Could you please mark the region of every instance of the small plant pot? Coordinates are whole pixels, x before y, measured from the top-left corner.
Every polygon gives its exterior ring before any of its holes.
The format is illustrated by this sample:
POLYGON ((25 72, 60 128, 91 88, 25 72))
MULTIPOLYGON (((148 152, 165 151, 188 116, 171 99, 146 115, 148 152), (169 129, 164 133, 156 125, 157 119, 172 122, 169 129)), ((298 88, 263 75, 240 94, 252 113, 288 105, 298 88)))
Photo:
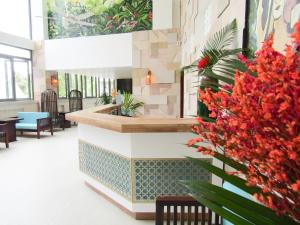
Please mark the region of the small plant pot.
POLYGON ((124 116, 128 117, 132 117, 132 113, 131 110, 125 109, 121 107, 121 115, 124 116))

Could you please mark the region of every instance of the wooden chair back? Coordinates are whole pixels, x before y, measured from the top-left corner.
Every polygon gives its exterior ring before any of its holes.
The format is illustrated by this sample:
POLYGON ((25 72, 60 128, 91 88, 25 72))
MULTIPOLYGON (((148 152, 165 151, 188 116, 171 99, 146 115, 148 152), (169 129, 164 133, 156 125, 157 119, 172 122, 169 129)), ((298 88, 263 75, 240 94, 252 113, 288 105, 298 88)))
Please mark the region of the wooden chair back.
POLYGON ((82 93, 80 91, 76 90, 72 90, 71 92, 70 90, 69 97, 69 111, 72 112, 78 111, 83 109, 83 103, 81 102, 83 102, 82 98, 83 100, 82 93))
POLYGON ((193 198, 189 196, 166 196, 164 197, 158 197, 156 201, 156 225, 165 225, 163 224, 169 225, 173 224, 174 225, 222 225, 222 220, 220 216, 198 202, 193 198))
POLYGON ((49 115, 52 119, 57 120, 58 118, 58 111, 57 100, 57 96, 56 92, 50 89, 47 89, 47 90, 41 93, 41 111, 44 112, 49 112, 49 115))

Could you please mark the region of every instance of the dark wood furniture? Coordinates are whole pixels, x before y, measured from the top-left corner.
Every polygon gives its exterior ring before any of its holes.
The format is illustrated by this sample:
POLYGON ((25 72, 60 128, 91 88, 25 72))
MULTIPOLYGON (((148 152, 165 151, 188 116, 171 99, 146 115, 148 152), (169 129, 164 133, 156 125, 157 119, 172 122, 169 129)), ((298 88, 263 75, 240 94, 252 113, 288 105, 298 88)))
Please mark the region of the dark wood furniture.
POLYGON ((193 198, 189 196, 167 196, 163 197, 158 197, 156 201, 156 225, 164 225, 165 220, 167 225, 173 224, 176 225, 181 225, 185 224, 192 225, 190 224, 197 225, 220 225, 222 220, 221 217, 203 205, 199 203, 193 198))
POLYGON ((82 98, 83 100, 82 93, 80 91, 76 90, 73 90, 69 92, 69 111, 72 112, 78 111, 83 109, 83 102, 82 98))
POLYGON ((9 138, 8 134, 9 128, 9 124, 7 123, 3 124, 0 124, 0 142, 4 142, 6 144, 6 148, 9 148, 9 138))
POLYGON ((52 122, 54 126, 60 127, 64 129, 65 128, 64 125, 63 117, 58 113, 57 96, 56 92, 51 89, 47 89, 46 91, 42 92, 41 97, 41 111, 44 112, 49 112, 49 116, 52 118, 52 122))
POLYGON ((47 118, 37 119, 37 138, 40 139, 40 132, 43 131, 50 130, 52 137, 53 135, 53 129, 52 118, 50 117, 47 118))
POLYGON ((67 120, 66 119, 65 115, 70 112, 59 112, 59 115, 62 119, 62 123, 64 124, 61 124, 61 128, 70 128, 71 126, 71 122, 67 120))
POLYGON ((48 118, 44 118, 36 119, 37 128, 35 129, 26 129, 18 128, 17 130, 21 132, 21 134, 22 136, 24 131, 31 132, 37 132, 37 138, 40 139, 40 132, 49 130, 52 136, 53 136, 53 127, 52 118, 50 117, 46 117, 48 118))
MULTIPOLYGON (((8 139, 9 142, 13 142, 17 140, 16 137, 16 131, 15 124, 20 120, 22 119, 15 117, 11 117, 9 118, 0 118, 0 124, 7 124, 4 129, 6 130, 8 139)), ((3 131, 3 128, 0 127, 0 131, 3 131)))

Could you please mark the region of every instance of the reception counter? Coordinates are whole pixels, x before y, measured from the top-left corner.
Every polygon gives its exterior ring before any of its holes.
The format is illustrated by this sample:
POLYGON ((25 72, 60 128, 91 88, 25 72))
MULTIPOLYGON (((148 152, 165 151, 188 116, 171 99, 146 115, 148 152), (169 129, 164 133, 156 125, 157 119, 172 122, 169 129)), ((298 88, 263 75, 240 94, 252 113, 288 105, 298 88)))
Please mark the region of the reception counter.
POLYGON ((185 146, 186 142, 194 136, 190 131, 191 126, 195 123, 195 119, 149 118, 134 118, 111 115, 110 112, 117 106, 113 105, 106 105, 93 108, 72 113, 66 115, 67 120, 78 122, 79 152, 79 160, 80 170, 87 185, 104 196, 113 203, 129 214, 137 219, 153 219, 155 210, 155 200, 157 196, 166 195, 184 195, 188 191, 180 184, 180 180, 195 180, 212 181, 212 176, 206 171, 198 168, 185 159, 185 156, 206 158, 203 160, 212 160, 202 156, 193 150, 185 146))

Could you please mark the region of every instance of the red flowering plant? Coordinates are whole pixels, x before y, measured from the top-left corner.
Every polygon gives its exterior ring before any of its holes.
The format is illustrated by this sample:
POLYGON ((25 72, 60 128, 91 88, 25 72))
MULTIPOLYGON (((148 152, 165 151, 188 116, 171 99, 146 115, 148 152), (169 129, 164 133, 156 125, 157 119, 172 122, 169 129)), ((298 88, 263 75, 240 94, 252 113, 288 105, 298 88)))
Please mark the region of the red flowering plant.
POLYGON ((255 197, 260 204, 213 185, 200 182, 188 183, 190 189, 197 200, 206 205, 236 225, 255 224, 299 224, 300 218, 300 46, 300 20, 295 26, 295 31, 293 35, 293 46, 287 45, 285 55, 273 49, 273 38, 272 34, 263 44, 262 49, 257 52, 254 60, 249 60, 239 55, 240 61, 248 68, 243 71, 235 70, 234 82, 222 84, 217 92, 209 87, 199 91, 200 100, 207 106, 210 113, 207 119, 198 118, 198 124, 193 127, 193 132, 198 136, 190 141, 188 145, 195 148, 201 153, 212 156, 234 169, 235 173, 228 173, 206 162, 195 159, 190 160, 255 197))
MULTIPOLYGON (((242 49, 231 48, 232 42, 236 38, 237 30, 237 23, 235 19, 232 22, 224 27, 219 31, 212 35, 207 42, 202 52, 200 59, 198 59, 189 66, 182 68, 190 73, 197 72, 199 79, 198 83, 200 88, 203 89, 209 86, 212 90, 217 91, 225 87, 218 85, 223 82, 231 84, 234 83, 234 74, 237 67, 240 71, 246 71, 247 69, 244 63, 237 59, 236 55, 244 50, 242 49)), ((198 114, 208 117, 208 111, 206 106, 200 101, 198 103, 198 114)))

